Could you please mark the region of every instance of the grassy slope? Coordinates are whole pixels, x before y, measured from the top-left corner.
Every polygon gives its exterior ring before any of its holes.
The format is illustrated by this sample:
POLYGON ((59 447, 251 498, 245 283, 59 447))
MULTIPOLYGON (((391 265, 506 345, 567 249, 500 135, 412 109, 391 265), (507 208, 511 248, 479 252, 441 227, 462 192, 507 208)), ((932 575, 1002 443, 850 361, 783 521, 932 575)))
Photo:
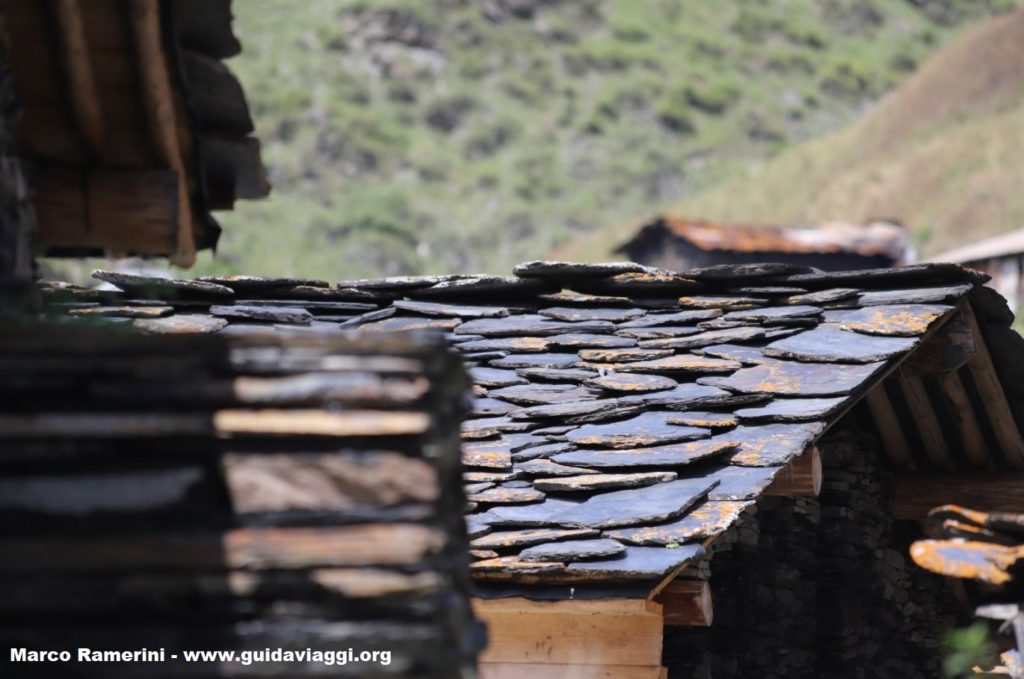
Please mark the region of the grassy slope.
POLYGON ((307 0, 299 11, 291 0, 241 0, 234 5, 245 52, 231 63, 246 87, 276 189, 269 202, 241 204, 238 213, 224 215, 225 233, 217 260, 204 257, 195 272, 245 272, 339 277, 453 270, 507 270, 515 261, 536 257, 602 225, 621 222, 688 196, 754 160, 769 158, 800 141, 843 126, 888 90, 964 23, 1014 0, 808 0, 685 2, 678 0, 493 0, 307 0))
MULTIPOLYGON (((971 240, 1024 226, 1024 94, 1024 8, 974 27, 926 62, 920 70, 863 119, 839 133, 800 146, 767 163, 736 176, 701 195, 673 206, 676 213, 719 219, 790 222, 799 220, 899 218, 912 227, 924 255, 934 254, 971 240)), ((608 257, 611 243, 620 242, 629 232, 620 225, 577 245, 570 254, 591 258, 608 257)))

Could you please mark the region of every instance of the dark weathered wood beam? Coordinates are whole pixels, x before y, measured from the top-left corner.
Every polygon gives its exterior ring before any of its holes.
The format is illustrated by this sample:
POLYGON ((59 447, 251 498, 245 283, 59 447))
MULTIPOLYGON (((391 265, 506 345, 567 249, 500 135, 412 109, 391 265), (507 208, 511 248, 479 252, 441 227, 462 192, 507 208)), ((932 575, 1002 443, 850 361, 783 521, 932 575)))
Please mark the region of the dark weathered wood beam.
POLYGON ((792 460, 777 476, 764 493, 768 496, 803 497, 812 497, 820 494, 823 476, 820 452, 817 446, 812 445, 800 455, 792 460))
POLYGON ((64 67, 69 87, 71 105, 79 131, 90 154, 96 158, 102 158, 105 145, 106 133, 100 99, 93 70, 93 66, 86 39, 81 4, 81 0, 53 0, 54 16, 56 20, 64 67))
POLYGON ((884 385, 880 382, 870 390, 865 399, 872 418, 876 424, 881 441, 889 459, 903 469, 915 469, 916 465, 906 437, 884 385))
POLYGON ((930 510, 941 505, 954 504, 989 512, 1024 513, 1024 473, 1014 472, 987 472, 971 474, 962 473, 922 476, 904 476, 897 480, 890 510, 894 518, 917 520, 925 518, 930 510))

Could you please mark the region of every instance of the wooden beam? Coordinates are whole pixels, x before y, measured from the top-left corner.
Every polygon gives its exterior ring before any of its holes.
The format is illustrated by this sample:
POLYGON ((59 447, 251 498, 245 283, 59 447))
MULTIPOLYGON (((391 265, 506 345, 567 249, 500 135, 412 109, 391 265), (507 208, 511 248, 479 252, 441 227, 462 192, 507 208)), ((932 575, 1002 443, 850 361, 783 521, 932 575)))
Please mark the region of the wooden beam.
POLYGON ((926 388, 919 377, 909 377, 899 370, 895 376, 914 421, 907 425, 916 427, 929 460, 936 469, 955 470, 956 465, 938 418, 930 401, 926 388))
POLYGON ((900 367, 905 375, 918 377, 923 376, 939 376, 953 374, 977 354, 977 346, 968 315, 961 305, 961 310, 956 313, 933 334, 923 340, 900 367))
POLYGON ((963 309, 971 326, 977 349, 977 355, 966 364, 985 409, 985 413, 991 425, 1001 451, 1008 465, 1015 469, 1024 469, 1024 441, 1010 410, 1008 402, 977 321, 970 306, 966 305, 963 309))
POLYGON ((988 512, 1024 513, 1024 473, 1013 472, 963 473, 915 477, 907 476, 897 479, 890 512, 896 519, 922 520, 931 509, 942 505, 953 504, 988 512))
POLYGON ((65 72, 69 86, 71 105, 79 131, 90 154, 97 159, 103 156, 106 134, 101 106, 86 38, 80 0, 53 0, 54 8, 65 72))
POLYGON ((131 23, 140 72, 141 89, 144 99, 147 120, 153 145, 158 157, 168 167, 176 171, 180 177, 178 193, 180 208, 178 218, 176 246, 170 257, 171 262, 183 267, 191 266, 195 260, 194 216, 188 186, 184 155, 174 91, 171 85, 168 61, 162 40, 158 0, 129 0, 131 23))
POLYGON ((885 451, 891 461, 902 468, 910 470, 916 468, 916 464, 911 453, 909 444, 883 383, 879 382, 868 393, 865 400, 872 417, 875 423, 885 451))
POLYGON ((667 669, 659 666, 587 665, 548 664, 534 663, 490 663, 484 662, 479 664, 479 676, 483 679, 664 679, 667 675, 667 669))
POLYGON ((799 497, 814 497, 820 494, 823 476, 820 452, 816 445, 811 445, 801 454, 792 460, 783 468, 765 491, 765 495, 770 496, 799 497))
POLYGON ((962 448, 969 459, 979 469, 993 469, 995 465, 992 455, 962 380, 956 371, 936 377, 937 381, 949 403, 951 413, 956 420, 957 428, 960 434, 962 448))
POLYGON ((705 580, 699 580, 684 578, 680 578, 675 580, 662 590, 658 598, 663 606, 664 624, 669 625, 706 627, 711 626, 713 619, 713 608, 710 584, 705 580))
MULTIPOLYGON (((577 676, 589 676, 577 666, 597 667, 620 666, 660 667, 663 633, 662 606, 642 599, 621 599, 534 601, 522 598, 490 599, 474 598, 472 604, 476 615, 488 625, 489 644, 480 657, 482 663, 514 664, 526 669, 535 664, 576 666, 577 676)), ((523 670, 517 677, 534 676, 523 670)))

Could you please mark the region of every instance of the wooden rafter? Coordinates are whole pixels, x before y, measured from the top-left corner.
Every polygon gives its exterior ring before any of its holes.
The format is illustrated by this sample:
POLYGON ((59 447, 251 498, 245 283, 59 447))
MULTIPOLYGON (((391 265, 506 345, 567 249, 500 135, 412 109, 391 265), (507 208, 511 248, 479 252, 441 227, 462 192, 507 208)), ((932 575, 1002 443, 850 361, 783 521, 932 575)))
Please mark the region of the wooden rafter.
POLYGON ((897 480, 891 510, 894 517, 900 519, 923 519, 933 507, 948 504, 955 504, 989 512, 1024 513, 1024 473, 1013 472, 972 473, 960 473, 926 476, 906 476, 897 480))
POLYGON ((778 475, 764 493, 768 496, 801 497, 812 497, 820 494, 823 476, 820 452, 817 446, 811 445, 801 454, 792 460, 778 475))
POLYGON ((678 578, 663 589, 657 599, 663 606, 664 618, 665 625, 692 626, 711 626, 713 619, 713 607, 711 589, 708 581, 685 578, 678 578))
POLYGON ((102 158, 104 150, 106 131, 90 53, 86 40, 81 4, 81 0, 53 0, 54 16, 59 27, 58 34, 70 92, 71 105, 78 128, 87 149, 94 158, 102 158))

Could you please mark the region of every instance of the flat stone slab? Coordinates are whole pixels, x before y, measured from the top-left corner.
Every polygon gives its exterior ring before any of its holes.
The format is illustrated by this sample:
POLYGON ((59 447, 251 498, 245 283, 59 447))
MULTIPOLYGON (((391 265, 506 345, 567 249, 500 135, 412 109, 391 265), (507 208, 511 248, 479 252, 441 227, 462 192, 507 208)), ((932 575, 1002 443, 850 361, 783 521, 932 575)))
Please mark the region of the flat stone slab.
POLYGON ((474 384, 490 388, 498 388, 510 386, 527 384, 529 382, 514 371, 481 366, 468 369, 474 384))
POLYGON ((655 327, 633 328, 622 328, 616 331, 619 336, 629 337, 640 340, 663 339, 668 339, 691 336, 701 333, 701 329, 695 326, 653 326, 655 327))
POLYGON ((579 450, 556 455, 551 458, 556 463, 589 468, 615 468, 674 467, 683 466, 712 457, 725 454, 736 450, 739 443, 725 440, 708 439, 699 441, 662 446, 629 450, 579 450))
POLYGON ((552 477, 575 477, 583 475, 591 475, 601 473, 595 470, 558 464, 550 460, 541 458, 542 459, 533 459, 522 462, 516 465, 516 469, 528 474, 535 476, 552 477))
POLYGON ((841 328, 874 335, 919 336, 925 333, 932 324, 952 311, 954 307, 942 305, 926 304, 908 304, 904 305, 882 305, 853 310, 835 310, 828 313, 826 320, 840 324, 841 328))
POLYGON ((391 300, 392 296, 382 293, 377 293, 365 290, 349 288, 325 288, 303 285, 270 288, 262 293, 266 297, 273 298, 318 301, 358 301, 363 300, 368 301, 386 302, 391 300))
POLYGON ((640 394, 635 394, 621 397, 619 402, 630 403, 639 403, 645 406, 662 406, 674 410, 684 410, 696 407, 726 407, 742 403, 744 404, 761 400, 767 400, 769 396, 751 395, 737 395, 719 388, 693 383, 683 383, 670 390, 640 394))
POLYGON ((645 374, 633 374, 626 372, 613 372, 602 376, 586 380, 585 385, 613 392, 636 393, 644 393, 675 388, 678 384, 675 380, 664 376, 645 374))
POLYGON ((515 275, 523 277, 548 277, 554 279, 559 279, 581 277, 586 278, 608 276, 624 273, 644 272, 650 268, 638 263, 627 261, 596 263, 585 263, 539 260, 533 260, 516 265, 512 270, 515 275))
POLYGON ((513 414, 513 418, 518 420, 541 419, 559 419, 611 411, 619 409, 621 403, 615 399, 595 399, 590 401, 562 403, 551 405, 529 407, 513 414))
POLYGON ((542 502, 533 504, 517 506, 497 507, 493 508, 483 515, 489 526, 500 527, 521 526, 525 527, 546 526, 557 526, 558 522, 553 518, 564 511, 581 504, 577 501, 571 501, 548 497, 542 502))
POLYGON ((731 310, 744 309, 767 304, 769 300, 763 297, 728 295, 695 295, 679 297, 678 306, 686 308, 731 310))
POLYGON ((546 383, 532 383, 490 390, 489 396, 524 406, 577 402, 595 399, 595 394, 574 384, 546 383))
POLYGON ((315 279, 287 277, 265 277, 250 275, 212 275, 197 277, 193 280, 223 286, 233 289, 236 293, 259 292, 282 287, 304 286, 326 288, 331 286, 327 281, 315 279))
POLYGON ((590 529, 564 529, 530 528, 531 529, 492 532, 486 535, 471 541, 470 546, 476 549, 503 549, 542 544, 559 540, 590 537, 596 535, 597 531, 590 529))
POLYGON ((219 331, 227 326, 229 322, 224 319, 202 314, 177 314, 167 317, 151 319, 135 319, 131 325, 137 329, 145 332, 159 334, 197 333, 211 333, 219 331))
POLYGON ((784 306, 767 307, 727 312, 724 317, 727 320, 738 320, 750 322, 762 322, 772 320, 786 319, 794 317, 813 317, 820 316, 823 311, 820 307, 805 305, 788 305, 784 306))
POLYGON ((583 349, 579 351, 579 355, 582 360, 599 363, 617 363, 656 359, 671 356, 674 351, 668 350, 629 348, 620 349, 583 349))
POLYGON ((619 328, 644 328, 658 326, 669 326, 690 324, 719 317, 723 313, 721 309, 698 309, 696 310, 686 310, 673 313, 659 314, 649 314, 641 318, 620 324, 619 328))
POLYGON ((457 332, 461 334, 474 334, 486 337, 547 337, 570 333, 602 333, 611 332, 615 326, 607 321, 592 321, 568 322, 556 320, 536 314, 522 314, 501 318, 484 318, 468 321, 458 326, 457 332))
POLYGON ((869 306, 903 304, 922 304, 951 303, 957 301, 972 289, 974 285, 964 284, 964 285, 888 290, 862 292, 857 299, 860 306, 869 306))
POLYGON ((885 366, 884 362, 861 364, 828 364, 773 360, 752 367, 742 368, 724 379, 720 384, 725 388, 742 392, 757 392, 771 394, 801 396, 830 396, 850 393, 873 378, 885 366))
POLYGON ((473 400, 472 411, 475 415, 482 416, 489 416, 506 415, 517 410, 518 407, 510 403, 496 399, 484 397, 482 398, 476 398, 473 400))
POLYGON ((421 316, 395 316, 386 319, 363 324, 359 326, 359 332, 404 332, 430 330, 443 331, 453 330, 459 323, 458 319, 425 318, 421 316))
POLYGON ((735 361, 738 361, 746 365, 755 365, 765 361, 765 357, 763 353, 762 348, 758 347, 735 344, 717 344, 704 347, 694 350, 697 354, 735 361))
POLYGON ((391 305, 404 311, 430 316, 453 317, 464 319, 487 318, 496 318, 509 316, 510 312, 508 308, 502 307, 458 305, 407 300, 397 300, 391 305))
POLYGON ((668 416, 667 420, 668 424, 715 429, 732 427, 738 424, 737 418, 731 413, 696 411, 686 411, 675 413, 668 416))
POLYGON ((173 307, 165 305, 149 306, 142 306, 126 305, 124 306, 91 306, 71 309, 66 312, 72 317, 91 318, 108 318, 113 317, 139 319, 146 319, 159 318, 169 315, 175 311, 173 307))
POLYGON ((561 321, 570 322, 598 321, 619 322, 631 321, 645 315, 645 310, 634 308, 603 308, 573 307, 551 307, 538 310, 539 315, 561 321))
POLYGON ((775 341, 767 345, 762 351, 765 356, 815 362, 834 363, 840 362, 855 363, 870 363, 885 360, 906 353, 915 347, 919 340, 914 338, 868 335, 826 325, 775 341))
POLYGON ((597 412, 581 414, 565 417, 563 422, 574 425, 578 425, 607 422, 624 419, 641 412, 644 408, 642 404, 636 403, 625 403, 621 398, 616 407, 610 410, 602 410, 597 412))
POLYGON ((236 300, 235 304, 242 306, 273 306, 302 307, 316 314, 325 313, 372 312, 376 314, 381 314, 386 312, 392 316, 396 310, 391 307, 380 308, 378 304, 367 302, 356 302, 348 301, 285 299, 276 297, 272 299, 250 298, 236 300))
POLYGON ((582 560, 609 557, 624 553, 626 548, 619 542, 609 539, 592 539, 588 540, 570 540, 538 545, 524 549, 519 555, 520 559, 526 561, 557 562, 563 562, 567 563, 582 560))
POLYGON ((95 270, 91 274, 92 278, 106 282, 133 296, 142 296, 152 298, 159 298, 180 296, 185 297, 220 298, 235 296, 235 291, 229 287, 199 280, 176 279, 100 270, 95 270))
POLYGON ((304 308, 298 307, 272 306, 249 306, 241 305, 221 306, 215 305, 210 307, 209 311, 211 315, 225 318, 280 323, 286 323, 308 324, 313 320, 314 316, 304 308))
POLYGON ((722 264, 687 270, 686 274, 699 280, 714 281, 738 281, 804 273, 821 273, 820 269, 813 267, 802 265, 778 262, 767 262, 769 263, 722 264))
POLYGON ((460 352, 472 352, 497 351, 523 353, 539 353, 546 352, 552 345, 543 337, 509 337, 507 338, 497 338, 473 340, 461 342, 456 346, 460 352))
POLYGON ((627 372, 667 374, 689 373, 693 374, 726 373, 732 372, 743 367, 741 363, 724 359, 688 354, 677 354, 664 358, 626 363, 618 366, 618 372, 627 372))
POLYGON ((503 432, 517 432, 526 431, 531 427, 530 423, 512 420, 505 417, 484 418, 465 420, 461 426, 461 433, 463 438, 468 439, 491 438, 503 432))
POLYGON ((580 360, 578 355, 574 353, 542 353, 538 354, 512 354, 503 358, 490 361, 491 367, 516 369, 521 368, 562 368, 575 366, 580 360))
POLYGON ((823 430, 825 425, 822 421, 809 423, 778 423, 759 425, 742 425, 717 437, 739 444, 739 449, 728 456, 730 464, 746 466, 765 466, 784 465, 806 450, 823 430))
POLYGON ((614 491, 593 496, 576 506, 565 510, 554 517, 563 525, 586 528, 606 528, 635 525, 672 519, 682 514, 699 499, 705 496, 716 483, 701 479, 688 479, 667 482, 641 488, 614 491))
POLYGON ((705 438, 711 435, 710 429, 672 425, 667 422, 673 413, 657 412, 647 412, 625 420, 602 424, 590 424, 582 426, 567 433, 566 438, 576 445, 615 448, 636 448, 705 438))
POLYGON ((720 482, 709 492, 709 499, 715 501, 741 501, 758 499, 782 470, 783 466, 746 467, 729 464, 704 473, 705 477, 720 482))
POLYGON ((592 492, 596 490, 606 490, 644 487, 675 480, 678 475, 674 472, 647 472, 620 474, 591 473, 583 475, 564 477, 539 478, 534 481, 534 487, 545 492, 592 492))
POLYGON ((462 450, 462 461, 465 466, 470 467, 504 470, 512 467, 511 451, 507 449, 507 444, 501 440, 493 442, 476 442, 464 444, 462 450))
POLYGON ((834 286, 838 284, 845 284, 855 287, 863 286, 876 287, 886 286, 899 287, 904 284, 923 285, 930 283, 948 283, 949 281, 983 283, 989 280, 990 276, 950 263, 923 263, 897 267, 835 272, 824 272, 816 274, 796 274, 785 278, 787 284, 815 286, 834 286))
POLYGON ((604 560, 580 561, 569 564, 565 571, 567 574, 581 577, 588 576, 604 581, 655 580, 704 555, 704 549, 698 544, 689 544, 674 548, 629 546, 622 557, 604 560))
POLYGON ((567 368, 563 369, 553 368, 524 368, 515 371, 523 377, 539 381, 562 382, 581 382, 598 376, 598 371, 581 368, 567 368))
POLYGON ((695 506, 684 516, 673 521, 655 526, 615 529, 603 532, 604 535, 617 541, 638 545, 677 545, 700 540, 719 535, 727 530, 753 502, 716 501, 708 500, 695 506))
POLYGON ((549 340, 552 346, 560 349, 567 348, 623 348, 636 346, 636 339, 608 334, 578 333, 568 333, 550 337, 549 340))
POLYGON ((585 279, 576 279, 566 282, 567 287, 575 291, 592 294, 607 295, 662 295, 677 294, 700 289, 702 285, 694 280, 672 272, 651 270, 642 272, 616 274, 605 278, 585 279))
POLYGON ((765 330, 759 327, 747 326, 738 326, 740 327, 711 330, 684 337, 663 339, 642 340, 639 345, 644 348, 653 348, 690 349, 719 344, 738 342, 747 342, 759 340, 765 338, 765 330))
POLYGON ((561 563, 549 562, 531 562, 522 560, 517 556, 505 556, 496 558, 472 562, 469 569, 473 573, 487 574, 492 573, 500 573, 504 575, 522 575, 529 576, 560 573, 565 571, 565 565, 561 563))
POLYGON ((741 420, 758 420, 784 422, 795 422, 815 420, 825 420, 840 409, 849 399, 843 396, 831 398, 776 398, 762 406, 739 409, 734 414, 741 420))
POLYGON ((830 288, 791 296, 784 300, 786 304, 799 305, 816 305, 855 299, 862 291, 855 288, 830 288))
POLYGON ((471 502, 499 504, 531 503, 543 500, 545 496, 544 492, 531 488, 513 488, 497 487, 477 493, 471 495, 467 495, 467 500, 471 502))
POLYGON ((473 277, 465 274, 453 274, 451 275, 398 276, 375 279, 352 279, 341 281, 336 284, 338 288, 347 288, 390 291, 401 291, 419 288, 430 287, 439 283, 473 277))
POLYGON ((532 446, 518 451, 512 454, 512 458, 514 462, 529 461, 576 449, 574 445, 564 442, 553 442, 536 446, 532 446))
POLYGON ((533 296, 557 291, 559 286, 542 279, 482 275, 439 282, 429 287, 419 287, 407 290, 406 295, 415 299, 451 299, 474 298, 486 295, 518 295, 533 296))

